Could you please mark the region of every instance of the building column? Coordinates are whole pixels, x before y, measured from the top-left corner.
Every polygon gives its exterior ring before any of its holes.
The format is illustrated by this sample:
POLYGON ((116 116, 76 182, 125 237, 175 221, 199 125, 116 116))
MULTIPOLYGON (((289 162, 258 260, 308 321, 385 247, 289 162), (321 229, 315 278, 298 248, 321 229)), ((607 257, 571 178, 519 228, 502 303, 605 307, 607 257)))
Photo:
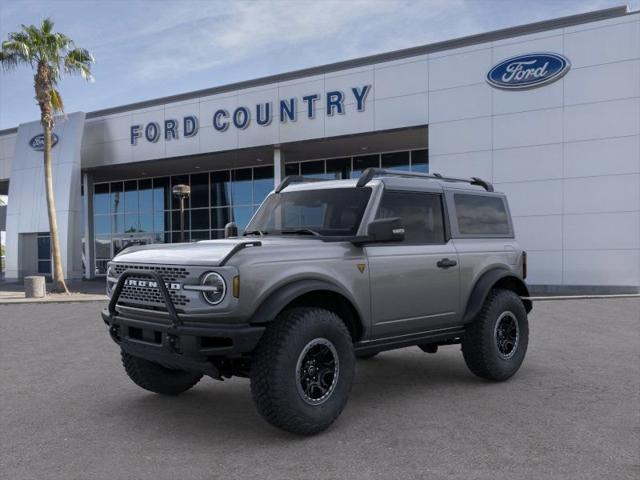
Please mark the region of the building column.
POLYGON ((95 278, 95 254, 93 204, 93 174, 84 171, 82 179, 84 193, 83 202, 83 218, 82 220, 84 228, 84 275, 85 279, 91 279, 95 278))
POLYGON ((285 162, 284 153, 278 145, 274 149, 274 187, 277 187, 282 181, 285 177, 285 162))

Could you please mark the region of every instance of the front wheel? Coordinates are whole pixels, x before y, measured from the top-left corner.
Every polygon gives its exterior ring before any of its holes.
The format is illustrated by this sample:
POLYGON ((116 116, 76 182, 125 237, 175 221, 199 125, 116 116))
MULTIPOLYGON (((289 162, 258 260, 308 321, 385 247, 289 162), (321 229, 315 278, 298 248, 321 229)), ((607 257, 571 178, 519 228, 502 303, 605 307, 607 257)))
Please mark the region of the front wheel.
POLYGON ((329 427, 340 414, 346 404, 351 389, 355 368, 355 358, 350 333, 340 318, 333 312, 318 308, 303 307, 284 311, 269 325, 254 354, 251 370, 251 391, 259 413, 271 424, 286 431, 303 435, 315 434, 329 427))
POLYGON ((490 292, 479 315, 468 327, 462 339, 462 350, 465 361, 468 367, 475 375, 494 381, 503 381, 514 375, 520 367, 523 361, 527 350, 529 333, 527 313, 522 301, 516 293, 510 290, 496 289, 490 292))

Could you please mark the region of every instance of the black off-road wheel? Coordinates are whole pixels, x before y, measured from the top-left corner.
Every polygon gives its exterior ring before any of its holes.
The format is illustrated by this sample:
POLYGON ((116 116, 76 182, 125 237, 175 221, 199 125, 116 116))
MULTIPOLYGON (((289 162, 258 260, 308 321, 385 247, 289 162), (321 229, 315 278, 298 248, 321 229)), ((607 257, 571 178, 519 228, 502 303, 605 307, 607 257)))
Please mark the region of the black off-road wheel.
POLYGON ((351 336, 343 321, 333 312, 319 308, 301 307, 284 311, 269 325, 254 353, 251 370, 251 391, 259 413, 271 424, 286 431, 301 435, 311 435, 323 431, 333 423, 345 407, 352 385, 355 368, 355 359, 351 336))
POLYGON ((489 294, 478 316, 468 327, 462 339, 462 350, 465 361, 471 372, 480 377, 491 380, 502 381, 506 380, 515 374, 521 366, 527 350, 529 333, 527 313, 523 303, 517 294, 510 290, 494 289, 489 294))
POLYGON ((142 388, 155 393, 167 395, 177 395, 188 390, 197 384, 202 377, 201 374, 179 370, 175 370, 167 368, 161 365, 129 354, 121 350, 122 362, 126 372, 129 377, 134 383, 142 388))

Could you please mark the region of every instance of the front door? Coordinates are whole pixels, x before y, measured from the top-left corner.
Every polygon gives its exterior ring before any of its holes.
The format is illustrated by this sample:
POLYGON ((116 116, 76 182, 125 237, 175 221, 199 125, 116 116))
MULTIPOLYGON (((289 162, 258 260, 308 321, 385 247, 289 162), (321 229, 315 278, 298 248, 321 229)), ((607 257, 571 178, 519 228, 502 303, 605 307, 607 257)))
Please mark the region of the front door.
POLYGON ((459 316, 459 269, 457 253, 452 241, 446 239, 442 193, 385 190, 376 218, 400 217, 405 229, 405 238, 403 242, 384 244, 370 244, 366 248, 370 271, 373 335, 379 338, 455 326, 459 316))

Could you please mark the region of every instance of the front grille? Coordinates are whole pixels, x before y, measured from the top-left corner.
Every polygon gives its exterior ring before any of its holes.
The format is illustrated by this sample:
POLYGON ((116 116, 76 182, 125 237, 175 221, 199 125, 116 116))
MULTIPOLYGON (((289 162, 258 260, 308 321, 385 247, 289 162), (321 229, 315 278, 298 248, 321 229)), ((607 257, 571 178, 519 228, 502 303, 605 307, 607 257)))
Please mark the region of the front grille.
MULTIPOLYGON (((164 299, 159 289, 151 287, 143 287, 125 284, 122 289, 119 299, 120 303, 127 304, 133 306, 144 306, 151 307, 155 309, 166 310, 164 299)), ((152 271, 160 274, 165 283, 178 282, 189 277, 190 273, 185 267, 174 267, 150 265, 126 264, 113 264, 114 275, 119 278, 121 274, 128 270, 152 271)), ((187 306, 191 300, 180 290, 173 290, 169 289, 169 294, 176 309, 187 306)), ((149 280, 152 278, 141 275, 138 277, 133 276, 128 278, 134 280, 149 280)))
MULTIPOLYGON (((128 285, 124 285, 119 299, 122 301, 134 303, 152 303, 164 305, 165 303, 161 293, 158 288, 140 287, 128 285)), ((168 291, 175 307, 186 306, 190 300, 184 295, 172 290, 168 291)))
POLYGON ((117 278, 126 270, 150 270, 160 274, 166 282, 178 281, 188 277, 189 273, 187 269, 182 267, 172 267, 149 265, 125 264, 114 264, 114 269, 117 278))

